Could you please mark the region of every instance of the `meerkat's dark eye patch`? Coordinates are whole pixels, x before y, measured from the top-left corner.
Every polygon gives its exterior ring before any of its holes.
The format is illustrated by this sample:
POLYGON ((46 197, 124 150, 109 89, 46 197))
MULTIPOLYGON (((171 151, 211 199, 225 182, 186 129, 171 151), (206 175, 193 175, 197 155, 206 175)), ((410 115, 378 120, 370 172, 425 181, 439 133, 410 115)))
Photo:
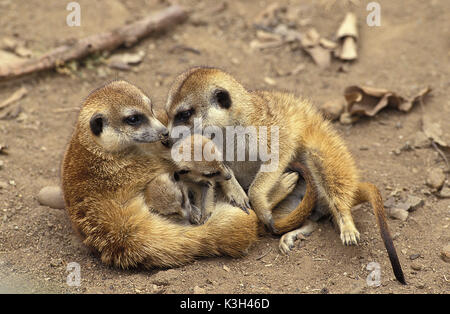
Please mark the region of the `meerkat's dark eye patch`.
POLYGON ((182 170, 178 171, 178 174, 182 175, 185 174, 189 173, 191 171, 189 170, 182 170))
POLYGON ((124 123, 125 123, 132 126, 138 126, 142 124, 147 121, 147 119, 145 115, 140 113, 135 113, 137 114, 133 114, 124 118, 124 123))
POLYGON ((218 172, 208 173, 201 174, 205 177, 210 178, 220 175, 220 171, 216 171, 218 172))
POLYGON ((228 91, 221 89, 219 89, 214 92, 214 101, 222 108, 226 109, 230 108, 232 103, 230 95, 228 91))
POLYGON ((103 129, 104 125, 104 118, 102 114, 96 114, 91 118, 90 123, 90 127, 92 132, 95 136, 99 136, 103 129))
POLYGON ((179 175, 176 171, 174 174, 174 179, 175 181, 179 181, 180 179, 179 175))
POLYGON ((174 118, 174 122, 176 123, 180 123, 187 122, 190 118, 195 112, 196 111, 192 108, 190 109, 178 112, 175 116, 174 118))

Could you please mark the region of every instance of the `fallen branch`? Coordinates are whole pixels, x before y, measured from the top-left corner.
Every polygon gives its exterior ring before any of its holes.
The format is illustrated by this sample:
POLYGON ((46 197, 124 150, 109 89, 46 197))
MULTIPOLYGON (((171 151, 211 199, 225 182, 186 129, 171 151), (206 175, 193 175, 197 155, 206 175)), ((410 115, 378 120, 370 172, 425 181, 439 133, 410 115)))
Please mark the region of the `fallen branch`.
POLYGON ((180 6, 174 5, 136 22, 111 31, 93 35, 56 48, 45 54, 39 58, 0 67, 0 81, 15 78, 35 72, 51 69, 61 65, 69 61, 86 57, 90 54, 106 51, 111 51, 123 45, 129 47, 133 45, 142 38, 154 33, 159 32, 173 25, 183 22, 187 17, 187 12, 180 6))

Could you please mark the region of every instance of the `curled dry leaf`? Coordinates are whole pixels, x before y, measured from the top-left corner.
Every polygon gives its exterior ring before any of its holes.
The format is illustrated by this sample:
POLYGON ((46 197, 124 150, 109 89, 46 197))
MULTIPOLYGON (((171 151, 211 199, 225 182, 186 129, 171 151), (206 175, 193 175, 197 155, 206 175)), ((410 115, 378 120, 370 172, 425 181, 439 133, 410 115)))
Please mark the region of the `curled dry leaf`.
POLYGON ((424 97, 431 92, 432 88, 428 87, 422 90, 421 90, 419 94, 411 98, 406 98, 386 89, 376 88, 364 86, 350 86, 345 89, 344 94, 347 103, 345 112, 349 115, 353 117, 367 116, 372 117, 376 115, 381 110, 386 107, 394 108, 404 112, 409 111, 413 106, 415 104, 419 102, 423 102, 424 97))
POLYGON ((335 52, 335 56, 343 60, 349 61, 357 59, 357 47, 356 42, 358 38, 357 21, 356 14, 349 12, 345 17, 337 32, 336 36, 340 40, 341 44, 339 48, 335 52))

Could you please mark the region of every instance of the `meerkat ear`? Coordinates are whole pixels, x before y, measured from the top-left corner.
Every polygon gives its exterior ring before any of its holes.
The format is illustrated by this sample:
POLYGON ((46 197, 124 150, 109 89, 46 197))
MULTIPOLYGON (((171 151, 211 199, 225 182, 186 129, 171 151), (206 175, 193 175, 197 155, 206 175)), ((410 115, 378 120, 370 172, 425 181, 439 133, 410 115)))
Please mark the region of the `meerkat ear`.
POLYGON ((104 118, 102 114, 96 114, 91 118, 90 123, 90 127, 92 132, 95 136, 99 136, 103 129, 104 123, 104 118))
POLYGON ((229 92, 223 89, 219 89, 214 92, 214 101, 222 108, 226 109, 230 108, 232 103, 231 98, 229 92))

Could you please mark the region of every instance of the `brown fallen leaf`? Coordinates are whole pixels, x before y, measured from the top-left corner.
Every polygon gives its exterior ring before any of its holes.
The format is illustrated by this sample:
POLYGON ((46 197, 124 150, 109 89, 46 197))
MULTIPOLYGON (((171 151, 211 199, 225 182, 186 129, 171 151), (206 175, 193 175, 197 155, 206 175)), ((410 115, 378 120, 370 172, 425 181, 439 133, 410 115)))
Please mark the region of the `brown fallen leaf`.
POLYGON ((0 104, 0 109, 6 108, 6 107, 15 102, 19 100, 24 97, 27 93, 28 92, 26 88, 22 87, 21 88, 17 90, 9 97, 1 103, 0 104))
POLYGON ((411 98, 406 98, 386 89, 363 86, 355 86, 348 86, 344 91, 344 96, 347 102, 345 111, 351 116, 359 117, 360 116, 366 116, 373 117, 381 110, 386 107, 390 107, 405 112, 409 111, 415 103, 423 102, 424 96, 431 92, 432 88, 428 87, 420 91, 419 94, 411 98))
POLYGON ((426 115, 422 116, 422 127, 423 131, 428 138, 443 147, 449 147, 448 143, 442 138, 443 134, 441 127, 439 123, 432 120, 433 119, 429 116, 426 115))

